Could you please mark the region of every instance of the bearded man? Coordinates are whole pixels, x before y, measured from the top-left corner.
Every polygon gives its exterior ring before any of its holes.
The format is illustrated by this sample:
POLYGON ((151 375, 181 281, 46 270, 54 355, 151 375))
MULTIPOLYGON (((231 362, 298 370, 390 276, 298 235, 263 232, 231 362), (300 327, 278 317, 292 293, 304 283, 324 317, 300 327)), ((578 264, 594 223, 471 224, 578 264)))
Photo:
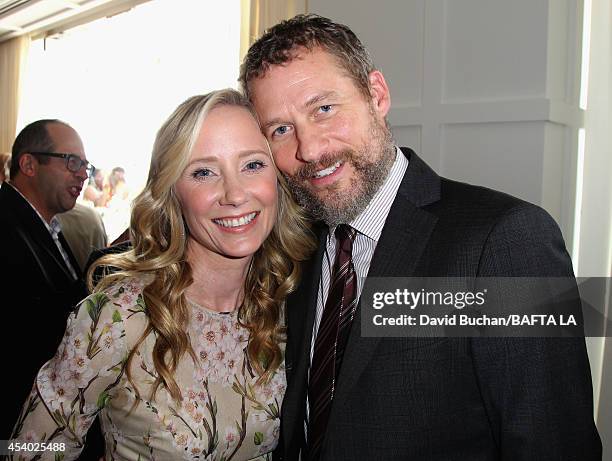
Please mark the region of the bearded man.
POLYGON ((277 165, 287 179, 298 202, 319 222, 319 251, 305 267, 300 287, 287 301, 287 331, 286 364, 288 387, 282 408, 281 443, 277 451, 278 459, 301 460, 601 460, 601 444, 593 419, 592 386, 584 338, 537 338, 363 337, 360 331, 362 308, 358 301, 365 283, 373 277, 573 277, 572 265, 557 225, 543 209, 501 193, 439 177, 411 149, 395 147, 385 118, 390 108, 390 92, 382 72, 376 69, 363 45, 348 27, 315 15, 301 15, 273 27, 252 45, 241 68, 240 82, 255 107, 277 165))

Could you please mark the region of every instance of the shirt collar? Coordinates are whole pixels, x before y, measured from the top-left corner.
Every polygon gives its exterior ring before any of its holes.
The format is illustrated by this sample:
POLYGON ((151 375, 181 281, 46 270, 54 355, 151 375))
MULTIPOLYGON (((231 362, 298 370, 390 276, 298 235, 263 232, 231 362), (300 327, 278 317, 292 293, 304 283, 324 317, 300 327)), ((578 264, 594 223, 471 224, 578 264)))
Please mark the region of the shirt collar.
POLYGON ((56 215, 52 217, 48 227, 49 227, 49 229, 53 234, 58 235, 61 231, 61 225, 57 215, 56 215))
MULTIPOLYGON (((358 231, 358 233, 378 242, 387 217, 407 168, 409 163, 408 159, 396 145, 396 157, 387 177, 379 189, 366 207, 349 225, 358 231)), ((329 230, 327 238, 328 246, 335 232, 335 226, 329 230)))
POLYGON ((409 160, 400 150, 396 145, 396 157, 387 177, 366 208, 349 224, 360 233, 377 242, 379 239, 386 220, 402 180, 408 167, 409 160))

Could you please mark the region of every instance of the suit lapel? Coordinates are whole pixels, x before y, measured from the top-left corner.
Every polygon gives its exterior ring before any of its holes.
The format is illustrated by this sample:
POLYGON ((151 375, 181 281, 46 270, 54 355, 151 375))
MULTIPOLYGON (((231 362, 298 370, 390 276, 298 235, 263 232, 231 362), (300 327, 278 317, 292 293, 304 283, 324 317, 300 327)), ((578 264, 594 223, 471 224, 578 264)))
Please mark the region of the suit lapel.
MULTIPOLYGON (((83 275, 80 267, 74 255, 70 246, 64 236, 63 232, 59 232, 58 238, 63 248, 67 255, 71 265, 77 275, 77 277, 81 277, 83 275)), ((63 262, 63 256, 62 259, 63 262)))
MULTIPOLYGON (((65 274, 66 278, 71 282, 73 280, 61 254, 49 232, 41 220, 32 207, 11 185, 1 188, 3 200, 8 203, 7 212, 12 212, 13 214, 16 226, 24 231, 24 238, 36 244, 31 251, 36 252, 37 248, 41 248, 57 266, 59 271, 65 274)), ((66 243, 65 248, 71 262, 76 261, 70 250, 66 243)), ((48 273, 49 267, 41 267, 42 270, 48 273)), ((79 273, 78 264, 73 268, 79 273)))
MULTIPOLYGON (((370 266, 368 277, 401 276, 412 275, 437 221, 434 216, 420 208, 438 200, 440 196, 440 178, 410 149, 401 149, 410 162, 388 216, 370 266)), ((319 247, 316 255, 307 263, 303 265, 302 280, 298 289, 287 299, 287 321, 288 325, 287 364, 288 385, 282 409, 282 425, 283 441, 287 458, 291 459, 303 442, 303 421, 311 342, 321 271, 321 263, 326 244, 327 227, 318 230, 319 247)), ((349 336, 330 417, 329 427, 333 426, 333 420, 371 359, 380 338, 361 338, 361 313, 358 307, 349 336)))
MULTIPOLYGON (((410 163, 391 208, 371 262, 368 277, 407 277, 412 276, 437 222, 437 217, 421 208, 440 199, 440 184, 439 177, 411 151, 403 151, 410 159, 410 163)), ((382 338, 362 338, 361 333, 361 309, 359 305, 355 315, 340 371, 336 393, 330 416, 330 428, 333 423, 334 417, 341 409, 352 389, 372 358, 376 348, 382 338)))
POLYGON ((286 361, 288 384, 282 410, 282 422, 286 449, 293 448, 298 441, 293 440, 294 434, 293 430, 297 427, 301 431, 304 414, 307 379, 307 374, 310 362, 310 352, 312 332, 316 310, 318 291, 321 273, 321 263, 326 245, 327 227, 321 226, 315 229, 319 244, 317 251, 309 261, 303 264, 301 282, 298 288, 287 300, 287 316, 288 338, 286 361))
MULTIPOLYGON (((54 261, 58 268, 65 276, 70 281, 74 280, 61 253, 52 237, 43 225, 44 234, 40 233, 36 238, 40 240, 37 241, 43 243, 42 247, 48 254, 50 258, 54 261)), ((80 272, 79 267, 76 263, 76 261, 67 243, 60 233, 60 242, 70 261, 78 277, 80 272)))

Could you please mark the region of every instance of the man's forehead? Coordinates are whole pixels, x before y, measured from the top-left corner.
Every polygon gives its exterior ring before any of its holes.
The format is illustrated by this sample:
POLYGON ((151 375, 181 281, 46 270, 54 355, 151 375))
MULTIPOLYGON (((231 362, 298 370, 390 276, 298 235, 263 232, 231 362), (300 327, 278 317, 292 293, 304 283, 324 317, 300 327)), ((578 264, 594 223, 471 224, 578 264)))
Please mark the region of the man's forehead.
POLYGON ((46 126, 47 133, 52 137, 58 137, 58 138, 77 135, 75 130, 71 127, 63 123, 59 122, 49 122, 46 126))
POLYGON ((288 51, 285 55, 286 59, 284 62, 276 63, 272 63, 268 62, 264 64, 262 73, 254 79, 259 79, 264 78, 272 71, 279 68, 285 68, 293 64, 305 61, 314 57, 321 59, 327 58, 333 60, 334 56, 327 50, 319 46, 308 47, 300 46, 288 51))
POLYGON ((82 141, 76 130, 69 126, 59 123, 52 123, 47 126, 47 132, 57 150, 70 150, 70 153, 78 154, 84 158, 84 150, 82 141))
POLYGON ((345 98, 359 91, 353 80, 342 71, 335 72, 325 75, 314 70, 309 66, 300 66, 284 71, 280 74, 271 72, 268 79, 263 78, 253 82, 250 96, 263 124, 267 124, 267 118, 278 116, 277 110, 292 108, 299 110, 310 110, 313 106, 333 98, 345 98))
POLYGON ((259 76, 252 79, 249 83, 249 96, 252 101, 265 95, 260 93, 264 91, 269 92, 269 89, 265 89, 261 88, 261 84, 265 84, 275 78, 281 78, 283 82, 281 86, 288 89, 293 87, 302 85, 309 80, 317 80, 323 71, 326 76, 326 82, 331 78, 337 77, 346 78, 353 81, 352 76, 342 64, 337 56, 320 46, 311 49, 303 47, 293 52, 290 59, 284 63, 272 64, 267 65, 264 71, 259 76))

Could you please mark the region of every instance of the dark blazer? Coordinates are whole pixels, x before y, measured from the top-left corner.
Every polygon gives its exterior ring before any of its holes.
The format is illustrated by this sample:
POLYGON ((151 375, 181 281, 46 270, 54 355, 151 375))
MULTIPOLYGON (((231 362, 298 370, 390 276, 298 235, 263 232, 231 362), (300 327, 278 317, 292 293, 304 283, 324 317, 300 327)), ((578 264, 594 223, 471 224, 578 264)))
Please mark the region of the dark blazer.
MULTIPOLYGON (((577 338, 369 338, 360 336, 361 313, 358 308, 339 373, 321 460, 462 460, 601 460, 601 443, 593 419, 592 386, 584 339, 577 338)), ((387 219, 370 266, 369 277, 414 276, 494 277, 499 276, 573 276, 572 267, 559 230, 553 219, 541 208, 498 192, 441 178, 409 149, 402 149, 410 163, 387 219)), ((295 461, 304 442, 305 403, 311 338, 326 230, 321 230, 319 251, 304 268, 302 284, 287 300, 288 341, 286 351, 288 387, 282 409, 281 440, 276 457, 295 461)))
MULTIPOLYGON (((68 315, 77 303, 88 294, 82 279, 73 280, 59 251, 48 231, 34 210, 13 187, 5 183, 0 187, 0 241, 2 245, 2 261, 3 269, 1 303, 2 316, 0 348, 3 352, 3 395, 0 413, 0 439, 9 439, 13 426, 30 391, 37 372, 42 365, 53 356, 63 336, 68 315)), ((68 245, 64 244, 72 265, 79 276, 79 266, 68 245)))

